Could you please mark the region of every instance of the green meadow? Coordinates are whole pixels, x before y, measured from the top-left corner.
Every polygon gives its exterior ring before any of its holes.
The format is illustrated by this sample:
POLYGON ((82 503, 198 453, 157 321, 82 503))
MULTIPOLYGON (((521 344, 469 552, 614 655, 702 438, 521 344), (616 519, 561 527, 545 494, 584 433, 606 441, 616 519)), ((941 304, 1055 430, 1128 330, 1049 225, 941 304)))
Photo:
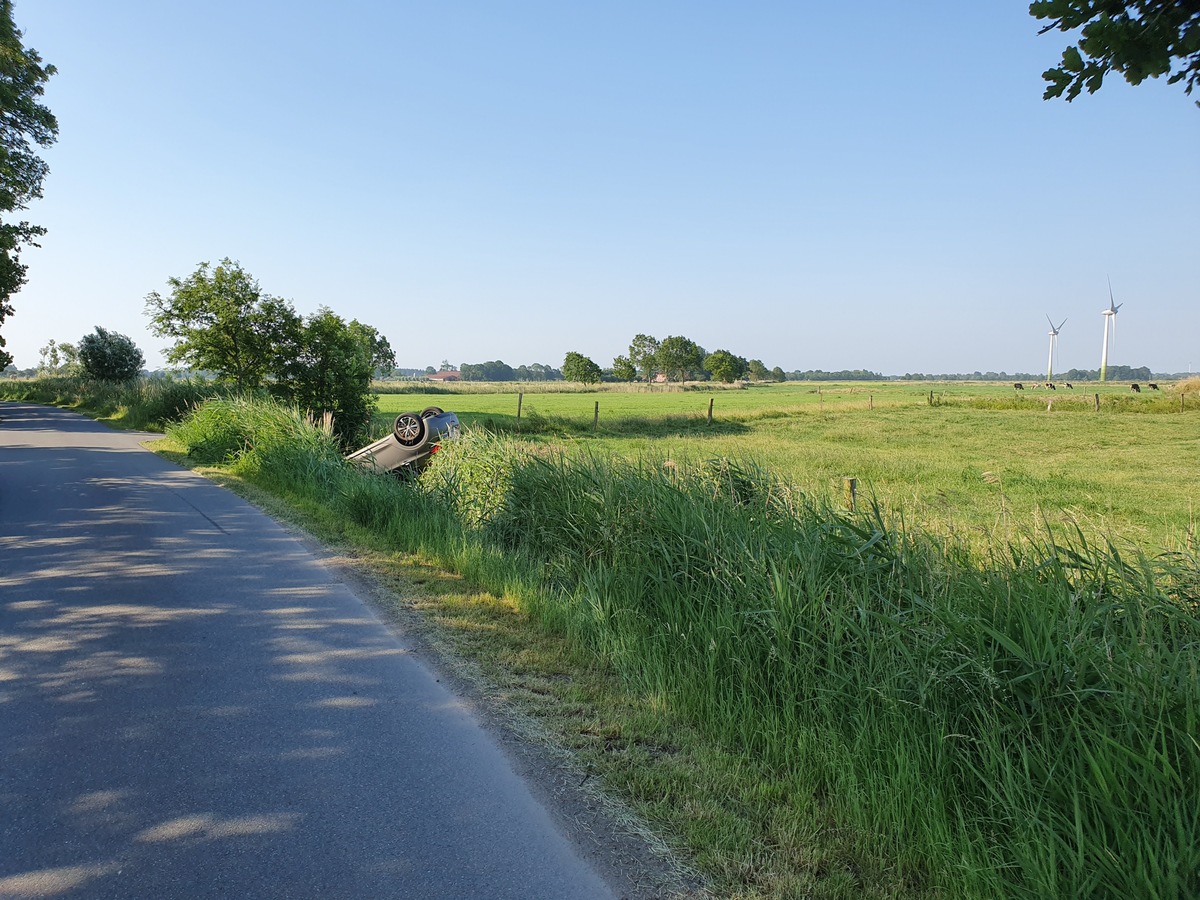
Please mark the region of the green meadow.
POLYGON ((693 462, 722 457, 762 466, 803 491, 831 500, 845 496, 845 478, 856 478, 857 502, 875 500, 912 523, 939 533, 963 533, 974 539, 1008 539, 1050 523, 1145 546, 1171 547, 1191 533, 1200 503, 1200 385, 1133 394, 1126 384, 1016 391, 1009 383, 789 383, 714 390, 618 386, 609 390, 539 390, 539 386, 461 385, 432 392, 381 393, 375 430, 382 434, 397 413, 436 405, 455 411, 466 426, 478 426, 574 454, 593 452, 611 456, 693 462))

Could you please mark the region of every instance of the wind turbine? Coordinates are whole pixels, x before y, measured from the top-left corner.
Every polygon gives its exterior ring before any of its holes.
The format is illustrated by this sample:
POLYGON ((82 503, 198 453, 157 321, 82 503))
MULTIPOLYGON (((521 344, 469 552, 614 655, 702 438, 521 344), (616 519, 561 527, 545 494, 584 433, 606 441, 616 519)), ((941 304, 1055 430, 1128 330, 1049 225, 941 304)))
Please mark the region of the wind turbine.
POLYGON ((1115 304, 1112 293, 1111 282, 1109 279, 1110 305, 1108 309, 1103 310, 1104 320, 1104 335, 1100 373, 1100 381, 1105 382, 1106 378, 1108 355, 1110 339, 1109 334, 1111 329, 1113 342, 1115 346, 1115 317, 1119 309, 1124 304, 1115 304))
POLYGON ((1050 325, 1050 333, 1049 352, 1047 378, 1048 383, 1053 381, 1052 373, 1055 354, 1057 347, 1059 332, 1067 320, 1066 318, 1056 327, 1047 314, 1047 318, 1050 325))

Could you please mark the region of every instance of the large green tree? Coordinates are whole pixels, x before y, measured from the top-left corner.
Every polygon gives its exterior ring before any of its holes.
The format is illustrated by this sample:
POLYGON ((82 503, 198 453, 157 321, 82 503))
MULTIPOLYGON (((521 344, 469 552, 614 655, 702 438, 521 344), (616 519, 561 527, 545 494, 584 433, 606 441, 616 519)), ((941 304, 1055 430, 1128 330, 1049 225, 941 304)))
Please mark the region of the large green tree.
POLYGON ((298 343, 302 322, 289 302, 264 293, 256 280, 237 263, 225 258, 215 267, 204 261, 189 277, 167 279, 171 290, 166 297, 154 291, 146 297, 146 311, 151 320, 151 329, 156 335, 173 339, 175 343, 165 350, 168 361, 199 370, 209 371, 243 389, 259 387, 269 375, 287 366, 287 355, 298 343))
MULTIPOLYGON (((348 323, 327 308, 323 307, 303 321, 303 325, 296 331, 285 362, 276 374, 275 391, 316 417, 330 414, 334 433, 343 444, 349 446, 366 434, 378 400, 371 390, 372 375, 379 366, 380 338, 375 329, 353 320, 348 323)), ((389 347, 383 363, 389 371, 395 364, 389 347)))
POLYGON ((612 366, 613 375, 617 380, 629 382, 634 381, 637 377, 637 369, 627 356, 623 355, 619 355, 614 358, 612 366))
POLYGON ((631 342, 628 354, 628 359, 640 377, 646 381, 651 381, 657 371, 657 353, 660 345, 658 340, 652 336, 645 334, 637 334, 631 342))
POLYGON ((704 369, 703 364, 706 354, 703 348, 687 337, 671 335, 662 340, 655 356, 658 370, 665 374, 669 380, 682 381, 697 377, 704 369))
POLYGON ((571 351, 566 354, 562 368, 563 377, 569 381, 584 383, 597 383, 601 381, 602 371, 598 364, 589 358, 575 351, 571 351))
MULTIPOLYGON (((45 229, 25 221, 14 221, 14 213, 28 208, 30 202, 42 196, 42 184, 49 170, 47 164, 34 152, 33 145, 44 148, 54 143, 58 132, 57 120, 47 107, 39 102, 45 83, 56 71, 54 66, 43 63, 38 53, 22 44, 22 32, 15 27, 12 0, 0 0, 0 326, 13 311, 12 298, 25 283, 27 268, 19 259, 22 246, 36 246, 35 239, 45 233, 45 229)), ((0 371, 12 362, 12 356, 4 351, 5 341, 0 333, 0 371)))
POLYGON ((1134 86, 1149 78, 1167 76, 1168 84, 1183 82, 1188 95, 1200 81, 1200 0, 1037 0, 1028 7, 1032 17, 1049 22, 1040 31, 1080 32, 1077 41, 1067 47, 1058 66, 1042 73, 1048 85, 1044 93, 1045 100, 1064 96, 1070 102, 1085 89, 1092 94, 1100 88, 1107 73, 1116 71, 1134 86))
POLYGON ((707 355, 703 362, 704 369, 714 378, 725 383, 731 383, 743 377, 747 369, 747 360, 723 349, 718 349, 707 355))

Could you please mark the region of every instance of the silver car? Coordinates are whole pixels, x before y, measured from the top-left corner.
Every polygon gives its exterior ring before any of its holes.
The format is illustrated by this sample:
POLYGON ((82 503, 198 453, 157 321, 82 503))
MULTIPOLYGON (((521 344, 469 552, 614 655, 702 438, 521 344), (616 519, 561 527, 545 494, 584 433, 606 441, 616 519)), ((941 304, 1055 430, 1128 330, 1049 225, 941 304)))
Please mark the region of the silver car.
POLYGON ((379 472, 420 471, 432 453, 436 452, 442 440, 457 438, 460 426, 457 415, 432 405, 417 413, 402 413, 395 418, 392 433, 348 455, 346 459, 379 472))

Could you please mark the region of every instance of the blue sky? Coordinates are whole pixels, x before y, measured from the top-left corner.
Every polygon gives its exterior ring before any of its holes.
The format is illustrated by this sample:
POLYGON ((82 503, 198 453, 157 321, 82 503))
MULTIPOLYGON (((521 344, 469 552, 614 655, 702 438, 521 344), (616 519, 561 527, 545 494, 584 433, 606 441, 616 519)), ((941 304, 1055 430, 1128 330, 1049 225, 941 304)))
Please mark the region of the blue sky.
POLYGON ((1200 261, 1193 222, 1200 205, 1200 111, 1180 87, 1152 81, 1133 89, 1118 78, 1072 103, 1042 100, 1041 72, 1058 61, 1067 36, 1041 35, 1024 2, 610 2, 602 3, 211 0, 202 4, 77 0, 16 0, 15 18, 27 42, 59 69, 44 96, 61 125, 44 194, 27 216, 50 229, 39 249, 25 253, 30 277, 3 332, 19 367, 33 366, 47 340, 75 341, 98 325, 130 335, 157 367, 164 342, 147 332, 143 297, 205 261, 236 258, 264 287, 308 314, 322 305, 375 326, 390 339, 401 367, 501 360, 558 365, 572 349, 608 366, 635 333, 678 334, 789 370, 867 368, 883 372, 1041 371, 1046 363, 1048 315, 1063 319, 1058 368, 1098 367, 1109 278, 1120 310, 1113 362, 1172 372, 1200 368, 1200 261))

